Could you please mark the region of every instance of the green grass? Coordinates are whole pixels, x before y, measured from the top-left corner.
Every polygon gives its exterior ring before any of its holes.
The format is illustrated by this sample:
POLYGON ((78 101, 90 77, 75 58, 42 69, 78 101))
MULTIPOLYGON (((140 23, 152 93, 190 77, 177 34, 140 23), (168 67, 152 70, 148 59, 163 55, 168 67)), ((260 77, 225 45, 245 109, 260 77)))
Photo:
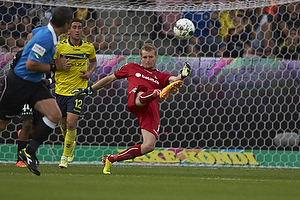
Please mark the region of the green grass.
POLYGON ((162 200, 212 200, 216 199, 229 200, 281 200, 286 199, 290 200, 299 199, 300 169, 249 168, 223 167, 216 168, 210 167, 170 166, 144 166, 112 165, 112 175, 103 175, 101 172, 103 166, 89 165, 70 165, 68 169, 59 169, 57 165, 40 165, 41 176, 37 176, 33 174, 26 168, 17 168, 12 164, 0 164, 0 200, 7 200, 19 199, 26 200, 57 200, 61 199, 66 200, 77 200, 81 199, 86 200, 162 200))

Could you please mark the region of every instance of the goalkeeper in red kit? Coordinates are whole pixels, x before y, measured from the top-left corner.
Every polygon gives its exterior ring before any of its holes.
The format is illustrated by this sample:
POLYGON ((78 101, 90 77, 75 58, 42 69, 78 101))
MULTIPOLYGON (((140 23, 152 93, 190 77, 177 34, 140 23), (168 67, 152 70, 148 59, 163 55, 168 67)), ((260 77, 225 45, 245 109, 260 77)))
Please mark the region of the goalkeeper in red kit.
POLYGON ((182 86, 183 82, 182 80, 190 74, 191 69, 189 63, 185 62, 184 66, 181 72, 178 76, 172 76, 171 74, 157 71, 155 68, 158 57, 157 50, 155 46, 149 43, 147 43, 142 46, 140 51, 141 65, 134 63, 129 63, 125 65, 119 70, 103 78, 90 87, 84 88, 79 88, 72 91, 74 96, 85 95, 91 95, 93 92, 110 84, 118 79, 122 79, 127 78, 129 84, 127 89, 128 97, 128 110, 138 118, 143 139, 143 143, 132 146, 125 150, 115 155, 104 155, 102 161, 104 165, 103 172, 105 174, 110 174, 110 170, 112 163, 129 159, 132 159, 150 152, 154 150, 156 142, 158 138, 160 121, 159 99, 166 99, 170 93, 178 90, 182 86))

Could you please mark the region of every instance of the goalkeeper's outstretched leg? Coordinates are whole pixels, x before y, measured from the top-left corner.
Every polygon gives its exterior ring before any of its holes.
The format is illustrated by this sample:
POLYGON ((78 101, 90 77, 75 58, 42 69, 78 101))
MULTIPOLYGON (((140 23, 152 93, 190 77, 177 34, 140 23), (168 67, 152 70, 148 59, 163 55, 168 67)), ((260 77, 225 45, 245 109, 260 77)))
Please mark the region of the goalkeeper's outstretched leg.
POLYGON ((154 150, 158 135, 156 133, 154 134, 150 132, 145 129, 142 129, 143 143, 129 147, 129 148, 117 154, 111 155, 105 155, 102 157, 102 161, 104 165, 103 170, 103 174, 105 174, 109 175, 111 172, 111 164, 117 161, 122 161, 130 159, 133 159, 139 156, 141 156, 154 150))

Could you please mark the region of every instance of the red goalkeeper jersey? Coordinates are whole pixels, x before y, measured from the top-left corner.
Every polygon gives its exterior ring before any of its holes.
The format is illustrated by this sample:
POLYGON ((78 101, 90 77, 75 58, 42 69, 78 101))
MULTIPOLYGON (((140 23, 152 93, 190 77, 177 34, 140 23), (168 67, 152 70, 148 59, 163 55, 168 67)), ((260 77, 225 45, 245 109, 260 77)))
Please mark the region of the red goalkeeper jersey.
POLYGON ((129 93, 132 89, 136 88, 140 85, 143 85, 149 89, 162 89, 169 83, 168 80, 171 75, 169 73, 161 72, 160 72, 156 70, 148 70, 141 66, 141 65, 134 63, 129 63, 125 65, 120 69, 121 70, 115 72, 115 76, 119 79, 127 78, 129 85, 127 89, 127 93, 129 93))
POLYGON ((149 103, 148 105, 140 107, 135 106, 134 102, 136 90, 139 86, 143 85, 148 89, 162 89, 169 84, 168 78, 172 75, 164 72, 160 72, 156 70, 148 70, 138 64, 134 63, 129 63, 124 65, 119 71, 114 72, 115 76, 119 79, 127 78, 129 84, 127 89, 128 97, 128 107, 131 112, 136 115, 139 120, 141 129, 145 129, 149 131, 154 134, 157 139, 158 137, 159 128, 160 120, 160 115, 159 108, 158 104, 159 98, 156 99, 149 103))

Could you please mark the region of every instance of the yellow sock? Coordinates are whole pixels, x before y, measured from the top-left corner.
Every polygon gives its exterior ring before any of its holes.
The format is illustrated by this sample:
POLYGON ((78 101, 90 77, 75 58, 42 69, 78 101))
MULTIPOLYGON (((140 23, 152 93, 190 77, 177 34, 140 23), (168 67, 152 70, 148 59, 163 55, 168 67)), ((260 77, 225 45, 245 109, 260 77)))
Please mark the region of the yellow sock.
POLYGON ((74 142, 76 138, 77 132, 77 130, 71 131, 67 130, 67 132, 65 136, 64 144, 64 148, 63 155, 64 156, 68 157, 69 156, 74 142))
POLYGON ((60 129, 62 133, 63 137, 64 139, 67 133, 67 130, 62 129, 61 125, 60 128, 60 129))

